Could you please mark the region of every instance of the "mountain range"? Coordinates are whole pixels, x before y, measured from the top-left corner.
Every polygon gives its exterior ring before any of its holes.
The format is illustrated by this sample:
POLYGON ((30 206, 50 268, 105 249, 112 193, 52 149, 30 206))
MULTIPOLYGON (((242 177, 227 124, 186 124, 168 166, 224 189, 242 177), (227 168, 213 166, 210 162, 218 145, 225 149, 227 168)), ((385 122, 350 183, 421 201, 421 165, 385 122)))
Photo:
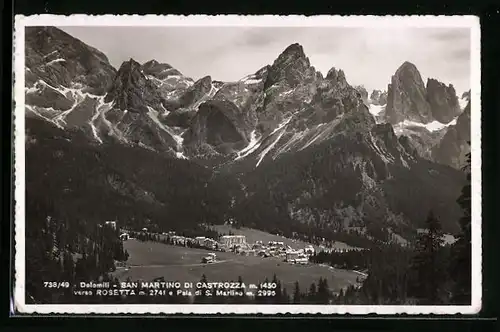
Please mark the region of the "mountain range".
POLYGON ((425 85, 416 66, 408 62, 403 63, 389 80, 387 91, 373 91, 369 94, 362 86, 352 87, 341 69, 331 68, 325 77, 312 66, 301 45, 291 43, 273 62, 235 82, 220 82, 208 75, 196 81, 166 63, 151 60, 142 64, 130 58, 116 70, 103 53, 55 27, 28 27, 26 31, 25 94, 27 146, 27 197, 39 197, 44 188, 50 188, 54 200, 66 214, 80 213, 82 218, 145 218, 158 220, 165 225, 204 222, 223 222, 230 218, 250 227, 284 232, 295 227, 333 230, 340 232, 354 230, 369 235, 371 230, 378 228, 404 236, 422 225, 429 210, 433 210, 449 232, 456 232, 461 211, 455 201, 466 179, 460 169, 464 162, 470 138, 470 92, 459 99, 453 86, 429 78, 425 85))

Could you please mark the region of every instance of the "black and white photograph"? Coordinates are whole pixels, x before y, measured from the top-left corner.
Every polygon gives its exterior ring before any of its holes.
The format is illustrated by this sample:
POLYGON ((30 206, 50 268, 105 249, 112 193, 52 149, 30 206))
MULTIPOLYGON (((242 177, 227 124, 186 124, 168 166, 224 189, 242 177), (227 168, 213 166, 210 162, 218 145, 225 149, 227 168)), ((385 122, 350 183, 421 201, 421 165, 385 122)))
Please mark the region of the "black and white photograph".
POLYGON ((477 313, 481 306, 481 131, 479 18, 471 16, 309 16, 71 16, 41 15, 16 17, 14 60, 15 96, 15 304, 18 311, 36 313, 324 313, 368 314, 477 313))

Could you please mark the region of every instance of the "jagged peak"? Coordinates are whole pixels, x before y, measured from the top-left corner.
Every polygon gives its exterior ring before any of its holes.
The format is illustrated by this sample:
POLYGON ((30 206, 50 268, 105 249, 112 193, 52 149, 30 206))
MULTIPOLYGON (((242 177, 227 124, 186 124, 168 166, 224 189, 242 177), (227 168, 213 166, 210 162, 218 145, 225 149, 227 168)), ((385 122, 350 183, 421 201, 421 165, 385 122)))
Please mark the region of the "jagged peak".
POLYGON ((122 72, 128 70, 134 70, 140 67, 141 67, 140 63, 136 61, 132 58, 131 57, 128 61, 124 61, 121 65, 118 71, 118 72, 122 72))
POLYGON ((408 61, 406 61, 395 71, 395 76, 399 77, 409 75, 419 76, 421 81, 421 76, 419 71, 416 66, 412 63, 408 61))
POLYGON ((463 92, 462 96, 460 97, 463 98, 467 98, 465 99, 470 100, 471 89, 470 91, 470 89, 467 91, 463 92))
POLYGON ((415 70, 417 69, 416 65, 408 61, 403 62, 398 69, 398 70, 411 69, 415 69, 415 70))
POLYGON ((302 45, 301 45, 298 43, 294 43, 285 48, 285 50, 281 53, 297 53, 303 55, 305 55, 304 52, 302 45))
POLYGON ((154 59, 153 59, 146 62, 141 66, 146 67, 154 67, 159 66, 168 68, 172 68, 172 66, 170 64, 166 63, 161 63, 154 59))
POLYGON ((302 45, 301 45, 297 43, 294 43, 285 48, 285 49, 278 57, 276 61, 279 63, 291 58, 294 59, 305 59, 309 64, 309 60, 306 56, 303 49, 302 45))
POLYGON ((340 80, 344 80, 345 82, 345 76, 344 71, 340 69, 338 70, 334 67, 332 67, 328 72, 326 78, 328 80, 335 80, 339 81, 340 80))
POLYGON ((454 85, 451 83, 450 83, 447 85, 437 79, 433 78, 428 78, 427 81, 427 85, 426 83, 427 88, 434 86, 446 87, 451 90, 455 91, 454 85))
POLYGON ((153 59, 152 59, 148 61, 143 64, 144 66, 151 65, 156 65, 160 63, 157 60, 153 59))
POLYGON ((196 81, 195 84, 198 83, 212 82, 212 79, 210 75, 206 75, 208 76, 205 76, 196 81))
MULTIPOLYGON (((394 75, 393 75, 391 79, 391 83, 395 83, 396 81, 405 82, 408 84, 414 84, 410 82, 415 82, 419 86, 425 89, 425 84, 419 71, 415 65, 409 61, 405 61, 396 71, 394 75)), ((389 88, 390 90, 390 85, 389 88)))

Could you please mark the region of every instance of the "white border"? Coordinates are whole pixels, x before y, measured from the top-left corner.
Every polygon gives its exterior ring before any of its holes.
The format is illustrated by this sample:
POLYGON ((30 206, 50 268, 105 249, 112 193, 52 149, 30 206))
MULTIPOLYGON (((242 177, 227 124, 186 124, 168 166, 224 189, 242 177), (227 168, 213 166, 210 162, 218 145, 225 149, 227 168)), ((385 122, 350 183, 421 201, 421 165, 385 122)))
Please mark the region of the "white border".
POLYGON ((79 15, 64 16, 52 15, 40 15, 28 16, 16 15, 14 37, 14 61, 15 79, 15 119, 15 241, 16 245, 14 302, 16 310, 23 313, 118 314, 122 313, 153 314, 159 313, 168 314, 277 314, 281 313, 302 314, 367 314, 371 313, 382 314, 474 314, 480 312, 482 295, 481 250, 481 111, 480 46, 480 26, 478 17, 470 16, 285 16, 249 16, 227 15, 212 16, 202 15, 180 16, 133 15, 123 16, 105 15, 101 16, 79 15), (25 233, 24 225, 25 177, 25 114, 24 102, 25 92, 24 69, 25 65, 24 48, 24 26, 68 26, 224 26, 315 27, 319 26, 391 28, 410 27, 459 27, 471 29, 471 125, 472 179, 472 304, 468 306, 364 306, 320 305, 199 305, 195 304, 181 305, 33 305, 25 304, 25 249, 24 245, 25 233))

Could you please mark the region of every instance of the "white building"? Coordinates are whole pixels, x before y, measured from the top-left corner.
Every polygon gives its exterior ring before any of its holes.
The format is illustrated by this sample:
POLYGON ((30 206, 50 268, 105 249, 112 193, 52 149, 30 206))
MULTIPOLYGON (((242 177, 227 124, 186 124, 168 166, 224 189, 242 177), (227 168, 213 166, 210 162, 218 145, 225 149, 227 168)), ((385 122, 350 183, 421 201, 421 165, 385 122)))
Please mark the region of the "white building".
POLYGON ((203 246, 205 242, 206 238, 207 237, 199 236, 201 237, 197 237, 196 236, 195 241, 199 246, 203 246))
POLYGON ((215 249, 217 246, 217 241, 214 240, 210 238, 206 238, 203 242, 203 246, 207 248, 215 249))
POLYGON ((221 236, 220 241, 221 244, 226 247, 232 247, 236 245, 242 245, 246 243, 246 237, 243 235, 223 235, 225 236, 221 236))
POLYGON ((299 252, 294 250, 290 250, 286 252, 286 261, 289 262, 293 262, 297 259, 299 258, 299 252))

